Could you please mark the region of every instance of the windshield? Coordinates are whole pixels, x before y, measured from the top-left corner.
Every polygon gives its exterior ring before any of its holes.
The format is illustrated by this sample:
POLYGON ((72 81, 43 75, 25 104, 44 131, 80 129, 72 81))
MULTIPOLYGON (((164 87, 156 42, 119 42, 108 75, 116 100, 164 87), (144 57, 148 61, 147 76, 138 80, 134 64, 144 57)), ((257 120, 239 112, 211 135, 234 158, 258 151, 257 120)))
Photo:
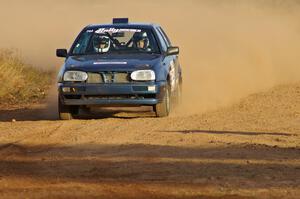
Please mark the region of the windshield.
POLYGON ((72 50, 72 55, 97 54, 122 53, 159 53, 159 49, 157 43, 151 30, 147 29, 121 28, 99 28, 97 29, 88 29, 84 32, 82 32, 73 49, 72 50))

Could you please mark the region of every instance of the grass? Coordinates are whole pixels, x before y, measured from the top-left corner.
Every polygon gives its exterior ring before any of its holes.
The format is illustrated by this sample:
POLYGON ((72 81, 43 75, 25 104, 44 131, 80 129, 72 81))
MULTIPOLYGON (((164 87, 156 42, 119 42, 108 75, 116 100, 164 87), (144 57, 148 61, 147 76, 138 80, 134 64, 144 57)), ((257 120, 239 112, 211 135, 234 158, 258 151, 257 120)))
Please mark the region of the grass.
POLYGON ((49 88, 53 76, 53 72, 43 71, 26 64, 22 61, 18 55, 16 50, 10 50, 6 49, 4 50, 0 50, 0 81, 2 82, 0 88, 0 105, 4 106, 7 105, 18 105, 32 103, 36 102, 46 97, 46 92, 49 88))

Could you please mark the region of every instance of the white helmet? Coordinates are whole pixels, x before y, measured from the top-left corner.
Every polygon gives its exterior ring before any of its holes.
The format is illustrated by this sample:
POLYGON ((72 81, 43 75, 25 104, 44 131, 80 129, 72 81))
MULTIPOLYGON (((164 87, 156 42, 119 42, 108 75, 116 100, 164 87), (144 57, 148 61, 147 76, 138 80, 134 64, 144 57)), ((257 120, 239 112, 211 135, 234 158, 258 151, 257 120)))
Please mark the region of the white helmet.
POLYGON ((111 44, 110 38, 108 36, 104 35, 95 35, 95 37, 93 39, 93 47, 96 52, 105 53, 109 51, 111 44))
POLYGON ((149 40, 146 32, 136 32, 133 36, 133 41, 136 47, 141 49, 145 49, 144 50, 148 48, 149 46, 149 40), (139 42, 142 42, 142 44, 141 46, 139 42))

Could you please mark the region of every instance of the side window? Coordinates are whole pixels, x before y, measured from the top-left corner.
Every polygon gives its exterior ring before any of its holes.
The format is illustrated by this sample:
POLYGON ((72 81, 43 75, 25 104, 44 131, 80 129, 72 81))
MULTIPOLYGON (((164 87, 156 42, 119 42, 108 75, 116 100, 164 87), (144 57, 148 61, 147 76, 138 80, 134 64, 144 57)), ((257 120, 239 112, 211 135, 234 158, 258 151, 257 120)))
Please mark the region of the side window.
POLYGON ((167 51, 168 45, 167 45, 165 40, 158 28, 155 28, 156 32, 158 37, 161 42, 160 41, 162 48, 162 49, 164 52, 167 51))
POLYGON ((164 30, 160 27, 159 28, 159 29, 166 40, 168 45, 168 47, 172 46, 172 45, 169 38, 168 37, 164 30))

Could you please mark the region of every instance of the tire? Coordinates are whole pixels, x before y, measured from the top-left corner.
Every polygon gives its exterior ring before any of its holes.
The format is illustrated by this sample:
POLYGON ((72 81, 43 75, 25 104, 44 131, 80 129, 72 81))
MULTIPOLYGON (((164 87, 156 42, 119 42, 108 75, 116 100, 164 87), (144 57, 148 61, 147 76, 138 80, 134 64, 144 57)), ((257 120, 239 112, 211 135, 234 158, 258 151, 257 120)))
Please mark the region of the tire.
POLYGON ((169 115, 171 106, 171 97, 170 88, 169 84, 166 88, 165 94, 163 98, 162 102, 159 103, 154 106, 154 111, 156 112, 156 116, 159 117, 167 117, 169 115))
POLYGON ((58 105, 59 119, 62 120, 70 120, 74 119, 74 115, 78 114, 79 108, 78 106, 69 106, 62 104, 61 100, 60 99, 59 97, 58 101, 58 105))
POLYGON ((182 83, 179 83, 174 94, 174 105, 178 106, 179 105, 182 103, 182 83))

